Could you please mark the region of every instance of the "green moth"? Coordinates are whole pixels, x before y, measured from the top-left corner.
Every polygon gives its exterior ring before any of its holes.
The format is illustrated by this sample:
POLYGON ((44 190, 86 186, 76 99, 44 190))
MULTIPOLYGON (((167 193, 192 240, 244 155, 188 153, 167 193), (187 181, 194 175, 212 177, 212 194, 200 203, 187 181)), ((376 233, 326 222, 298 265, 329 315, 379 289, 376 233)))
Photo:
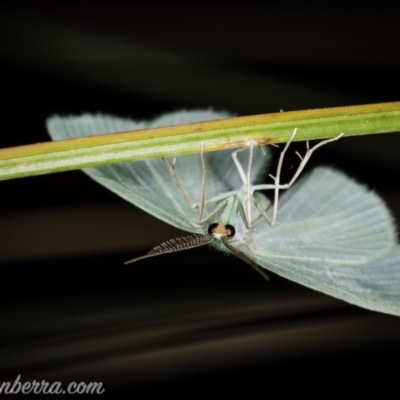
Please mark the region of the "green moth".
MULTIPOLYGON (((193 234, 163 243, 142 257, 128 262, 203 245, 210 244, 220 250, 236 254, 268 279, 264 271, 268 270, 311 288, 368 309, 400 316, 400 252, 393 219, 380 197, 344 174, 331 168, 321 167, 315 169, 296 182, 298 176, 313 151, 326 141, 308 150, 289 184, 281 184, 279 177, 286 146, 282 153, 277 172, 270 185, 259 182, 269 165, 270 155, 250 145, 248 150, 233 152, 229 150, 182 156, 174 160, 156 159, 84 169, 89 176, 112 191, 161 220, 193 234), (273 204, 260 190, 274 190, 273 204), (278 212, 278 193, 279 189, 286 189, 280 198, 278 212)), ((188 123, 230 117, 226 114, 209 111, 182 111, 163 116, 151 122, 140 122, 100 114, 75 117, 52 117, 47 122, 49 133, 54 140, 188 123)))

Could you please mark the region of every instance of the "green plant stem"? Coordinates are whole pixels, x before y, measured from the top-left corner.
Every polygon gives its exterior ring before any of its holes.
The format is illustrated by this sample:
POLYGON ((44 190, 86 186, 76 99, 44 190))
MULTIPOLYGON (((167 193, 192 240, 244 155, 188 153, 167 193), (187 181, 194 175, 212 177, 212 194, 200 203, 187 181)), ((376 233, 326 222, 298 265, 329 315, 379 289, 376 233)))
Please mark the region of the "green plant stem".
POLYGON ((343 132, 345 137, 350 136, 400 131, 400 102, 288 112, 241 117, 161 128, 109 134, 55 142, 49 142, 11 148, 0 150, 0 180, 50 173, 123 162, 196 153, 200 152, 203 143, 205 151, 212 151, 245 146, 251 144, 260 145, 286 142, 296 126, 298 130, 295 141, 331 138, 343 132))

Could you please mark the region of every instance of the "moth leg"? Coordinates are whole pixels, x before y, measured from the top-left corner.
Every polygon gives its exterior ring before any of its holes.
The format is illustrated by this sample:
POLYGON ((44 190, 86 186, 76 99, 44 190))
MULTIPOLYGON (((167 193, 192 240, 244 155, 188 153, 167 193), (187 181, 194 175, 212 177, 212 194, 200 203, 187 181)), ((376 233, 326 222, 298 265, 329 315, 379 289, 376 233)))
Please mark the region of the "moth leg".
POLYGON ((259 185, 253 186, 252 191, 270 189, 274 189, 274 200, 272 221, 270 223, 271 227, 276 222, 276 218, 277 214, 279 197, 279 189, 287 189, 291 187, 297 179, 300 174, 314 151, 318 148, 326 144, 340 139, 344 135, 342 133, 335 137, 321 141, 311 148, 309 146, 309 141, 306 142, 307 149, 306 153, 303 158, 296 151, 296 154, 300 157, 301 161, 300 164, 289 183, 280 185, 280 176, 283 160, 286 152, 290 144, 293 140, 297 132, 297 128, 295 128, 292 134, 280 155, 278 163, 277 171, 275 176, 270 175, 273 180, 274 180, 274 184, 259 185))
POLYGON ((193 204, 184 191, 180 184, 177 176, 175 170, 175 159, 172 165, 169 163, 167 159, 163 157, 162 160, 166 166, 173 180, 184 200, 187 202, 190 207, 193 207, 193 204))
POLYGON ((241 148, 241 149, 234 151, 231 155, 234 162, 236 166, 240 176, 243 184, 247 184, 247 177, 245 172, 237 157, 237 154, 240 152, 244 151, 246 148, 241 148))
MULTIPOLYGON (((212 202, 215 202, 227 199, 228 198, 237 194, 239 192, 236 190, 234 191, 233 191, 222 193, 205 201, 205 204, 208 204, 212 202)), ((192 205, 193 208, 197 208, 201 205, 196 203, 192 205)))
MULTIPOLYGON (((303 158, 297 153, 301 160, 300 164, 292 178, 288 184, 284 185, 286 189, 290 188, 295 182, 307 163, 311 156, 314 151, 319 148, 326 144, 330 143, 339 139, 345 134, 343 132, 337 136, 333 138, 327 139, 320 142, 311 148, 309 147, 309 143, 308 139, 306 143, 307 149, 306 153, 303 158)), ((277 173, 274 179, 275 184, 274 203, 273 216, 271 225, 275 224, 277 214, 279 193, 279 182, 282 163, 284 155, 286 151, 294 137, 297 131, 296 127, 290 139, 285 146, 283 151, 280 156, 277 173)))
POLYGON ((228 199, 226 199, 220 203, 212 210, 210 214, 209 214, 200 221, 198 222, 202 225, 208 221, 213 217, 222 209, 228 204, 228 199))
MULTIPOLYGON (((251 180, 250 175, 253 156, 253 146, 251 143, 247 172, 245 172, 237 157, 237 154, 242 151, 247 150, 244 148, 237 150, 232 153, 232 157, 235 164, 237 168, 243 184, 247 186, 247 218, 244 214, 244 211, 241 203, 240 205, 241 207, 242 217, 245 222, 246 226, 250 229, 250 225, 248 221, 251 221, 251 180)), ((205 205, 211 202, 215 202, 227 199, 238 194, 239 190, 222 193, 210 199, 205 200, 205 183, 206 169, 204 159, 203 150, 202 146, 202 156, 203 174, 203 178, 201 200, 199 204, 193 204, 192 207, 196 208, 200 207, 200 222, 201 224, 208 220, 219 211, 223 207, 219 205, 217 211, 213 210, 211 214, 205 218, 203 218, 204 209, 205 205)))
POLYGON ((247 228, 250 229, 251 219, 251 190, 250 192, 251 178, 250 176, 251 172, 251 167, 253 156, 253 145, 251 144, 250 146, 249 157, 247 175, 247 202, 246 200, 247 206, 247 220, 248 218, 247 228))
POLYGON ((230 245, 229 241, 230 240, 226 237, 222 239, 222 240, 225 246, 234 254, 239 258, 246 262, 249 265, 266 280, 270 282, 270 279, 268 275, 264 272, 262 268, 249 258, 240 250, 230 245))
POLYGON ((281 153, 279 158, 277 170, 275 177, 271 175, 269 175, 273 178, 275 187, 274 190, 274 203, 273 214, 271 224, 271 226, 273 226, 276 220, 277 210, 278 209, 279 191, 280 177, 281 169, 284 157, 287 150, 295 136, 297 132, 297 128, 295 128, 293 132, 281 153))
POLYGON ((204 142, 202 142, 201 147, 201 159, 203 174, 202 180, 201 197, 200 203, 199 218, 199 222, 201 222, 203 215, 205 204, 205 186, 207 169, 206 169, 204 153, 204 142))
POLYGON ((238 198, 237 201, 237 207, 234 208, 237 209, 247 229, 250 229, 250 220, 247 219, 246 216, 243 206, 240 200, 238 198))
POLYGON ((230 196, 216 206, 214 210, 205 218, 200 222, 202 224, 207 221, 208 221, 214 216, 221 210, 223 209, 223 212, 220 218, 223 221, 232 221, 235 217, 238 211, 247 229, 251 229, 245 213, 241 200, 241 196, 235 194, 230 196))
POLYGON ((272 222, 264 209, 258 200, 252 196, 252 201, 253 203, 260 213, 265 219, 268 223, 270 226, 272 222))
MULTIPOLYGON (((278 164, 277 171, 275 176, 269 175, 274 180, 274 184, 259 185, 253 186, 252 191, 266 189, 274 189, 274 205, 272 221, 269 220, 269 218, 266 218, 269 224, 272 226, 274 225, 276 218, 278 204, 279 194, 279 189, 286 189, 289 187, 286 185, 280 185, 280 177, 281 169, 284 157, 287 150, 290 144, 294 138, 297 132, 297 128, 295 128, 293 132, 281 153, 279 159, 278 164)), ((253 203, 260 209, 256 204, 253 197, 253 203)), ((265 213, 261 214, 266 217, 265 213)))
POLYGON ((324 140, 318 143, 310 149, 309 146, 309 141, 307 141, 307 151, 304 157, 300 157, 302 156, 297 152, 296 153, 299 157, 301 160, 301 162, 290 182, 287 184, 288 188, 296 181, 300 173, 301 173, 312 154, 315 150, 321 147, 326 144, 330 143, 339 139, 345 134, 341 132, 338 136, 324 140))
POLYGON ((253 144, 251 143, 249 147, 249 157, 247 170, 246 174, 236 155, 246 149, 244 148, 237 150, 232 153, 232 158, 237 168, 243 184, 247 186, 247 199, 246 203, 247 213, 248 229, 250 229, 251 215, 251 175, 250 177, 253 155, 253 144))
MULTIPOLYGON (((264 146, 258 145, 258 147, 265 157, 267 154, 265 150, 264 151, 264 146)), ((274 144, 269 144, 275 147, 279 147, 278 145, 274 144)))

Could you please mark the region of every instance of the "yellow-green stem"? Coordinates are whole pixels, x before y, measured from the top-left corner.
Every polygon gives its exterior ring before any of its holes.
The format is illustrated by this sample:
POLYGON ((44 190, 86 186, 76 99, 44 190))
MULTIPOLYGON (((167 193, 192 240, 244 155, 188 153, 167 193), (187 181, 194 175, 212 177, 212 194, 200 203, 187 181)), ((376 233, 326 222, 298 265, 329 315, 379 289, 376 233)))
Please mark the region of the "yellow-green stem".
POLYGON ((295 141, 333 138, 344 131, 345 137, 350 136, 400 131, 400 102, 287 112, 240 117, 161 128, 110 134, 70 140, 29 145, 0 150, 0 180, 9 179, 130 161, 188 154, 200 152, 203 143, 205 152, 245 146, 252 142, 258 144, 268 144, 286 142, 295 127, 299 128, 295 141))

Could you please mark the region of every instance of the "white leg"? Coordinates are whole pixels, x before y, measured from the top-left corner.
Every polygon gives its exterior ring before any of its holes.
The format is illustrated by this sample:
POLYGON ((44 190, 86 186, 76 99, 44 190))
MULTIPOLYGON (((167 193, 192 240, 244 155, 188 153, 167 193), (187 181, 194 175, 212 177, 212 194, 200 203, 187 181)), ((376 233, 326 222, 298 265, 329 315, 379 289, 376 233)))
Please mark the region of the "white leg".
POLYGON ((246 217, 246 213, 244 211, 243 206, 239 199, 236 199, 237 204, 235 208, 239 213, 241 217, 244 224, 248 230, 251 228, 251 224, 250 220, 246 217))
POLYGON ((297 132, 297 128, 295 128, 292 134, 289 139, 280 155, 278 163, 277 171, 275 176, 270 175, 271 177, 274 181, 274 202, 273 215, 271 223, 271 226, 274 225, 276 218, 278 203, 279 193, 280 177, 281 169, 284 157, 285 154, 290 144, 294 138, 297 132))
POLYGON ((203 219, 198 222, 202 225, 207 222, 214 216, 222 209, 228 204, 228 199, 225 199, 225 201, 223 201, 216 206, 214 210, 203 219))
MULTIPOLYGON (((240 191, 234 190, 236 191, 225 192, 220 194, 205 201, 204 203, 207 204, 227 199, 227 198, 237 194, 240 191)), ((197 208, 201 205, 196 203, 192 205, 192 208, 197 208)))
POLYGON ((273 215, 271 223, 271 227, 275 223, 277 214, 279 197, 279 189, 287 189, 291 187, 297 179, 300 174, 314 151, 318 148, 326 144, 337 140, 343 136, 343 133, 339 134, 337 137, 324 140, 320 142, 310 149, 309 147, 309 143, 307 140, 307 151, 304 157, 302 157, 296 152, 300 158, 301 162, 295 173, 289 183, 281 185, 280 182, 280 175, 284 156, 290 144, 293 140, 297 132, 297 128, 295 128, 292 134, 280 155, 278 163, 277 172, 275 177, 270 175, 274 181, 274 184, 258 185, 252 188, 253 193, 256 190, 274 189, 274 202, 273 215))
POLYGON ((248 223, 247 225, 248 229, 250 229, 251 223, 251 189, 251 170, 253 155, 253 145, 250 146, 249 162, 248 160, 247 179, 247 219, 248 223))
POLYGON ((185 201, 187 202, 190 207, 195 208, 200 207, 199 214, 199 223, 203 224, 209 220, 213 216, 227 203, 227 198, 231 197, 232 195, 236 195, 238 191, 234 191, 223 193, 205 201, 205 193, 206 171, 207 173, 204 154, 204 145, 202 142, 201 153, 201 160, 203 172, 202 182, 201 197, 199 204, 193 204, 188 197, 180 184, 174 168, 175 166, 176 159, 175 157, 171 165, 166 158, 162 158, 162 160, 166 166, 174 182, 185 201), (208 216, 203 219, 204 208, 206 203, 220 201, 222 200, 226 200, 218 205, 216 207, 208 216))
POLYGON ((241 149, 234 151, 231 155, 234 162, 237 168, 243 184, 247 184, 247 177, 242 166, 239 161, 237 157, 237 155, 240 151, 241 152, 247 148, 241 148, 241 149))
POLYGON ((245 149, 245 148, 237 150, 232 153, 232 157, 235 164, 237 168, 243 184, 247 186, 247 198, 246 203, 248 227, 250 228, 251 220, 251 181, 251 170, 253 155, 253 143, 249 147, 249 159, 248 164, 247 171, 246 174, 236 155, 245 149))
POLYGON ((202 142, 201 149, 201 158, 203 174, 202 181, 201 198, 200 203, 199 218, 199 222, 201 222, 202 221, 205 203, 205 190, 206 174, 207 172, 205 163, 204 150, 204 142, 202 142))
POLYGON ((193 207, 193 204, 186 194, 181 186, 174 170, 176 158, 174 160, 172 165, 170 164, 166 158, 162 158, 162 160, 166 166, 176 186, 177 186, 178 190, 184 199, 188 204, 191 207, 193 207))
MULTIPOLYGON (((204 212, 205 204, 212 202, 216 202, 227 198, 238 193, 238 190, 222 193, 215 196, 205 201, 205 192, 206 170, 203 145, 202 143, 202 164, 203 172, 202 187, 201 198, 200 203, 196 203, 192 204, 192 208, 196 208, 200 207, 200 221, 204 212)), ((231 154, 233 160, 237 168, 243 184, 247 184, 247 176, 249 176, 249 171, 246 176, 244 170, 237 157, 237 153, 247 149, 246 148, 242 148, 235 151, 231 154)), ((170 171, 172 176, 173 174, 171 170, 174 169, 169 165, 167 160, 163 159, 170 171)), ((176 176, 174 174, 173 178, 175 183, 176 176)))
POLYGON ((299 166, 291 180, 288 184, 288 188, 289 187, 297 180, 297 178, 304 168, 309 159, 314 151, 320 147, 326 144, 330 143, 339 139, 345 134, 343 133, 342 133, 337 136, 336 137, 327 139, 320 142, 310 149, 309 146, 309 141, 307 141, 307 151, 304 157, 303 158, 297 153, 301 160, 301 162, 299 166))

